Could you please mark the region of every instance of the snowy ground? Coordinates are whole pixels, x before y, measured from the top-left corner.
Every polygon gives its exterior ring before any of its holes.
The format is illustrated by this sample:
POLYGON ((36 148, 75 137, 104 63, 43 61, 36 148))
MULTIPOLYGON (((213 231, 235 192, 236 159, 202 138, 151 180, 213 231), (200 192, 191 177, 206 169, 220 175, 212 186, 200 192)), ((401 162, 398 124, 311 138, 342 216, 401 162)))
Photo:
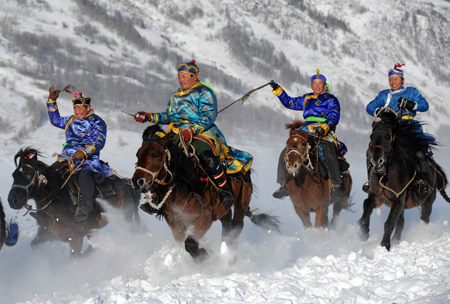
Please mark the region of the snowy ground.
MULTIPOLYGON (((216 223, 200 243, 214 252, 213 256, 202 265, 195 264, 183 248, 174 241, 167 225, 146 214, 140 213, 147 232, 139 234, 129 230, 119 215, 109 210, 110 224, 98 232, 91 242, 98 250, 87 260, 69 262, 67 245, 55 242, 31 251, 30 243, 37 229, 33 218, 10 209, 6 200, 12 180, 10 174, 13 170, 12 156, 21 146, 7 148, 9 155, 0 160, 0 193, 8 219, 13 218, 19 222, 21 232, 18 244, 14 247, 4 247, 0 252, 0 303, 84 303, 88 304, 113 303, 450 303, 450 228, 448 224, 450 206, 439 196, 435 203, 430 225, 419 222, 419 209, 408 210, 402 242, 394 242, 390 253, 380 247, 383 225, 389 209, 384 207, 372 215, 371 236, 367 242, 359 242, 356 222, 361 215, 364 196, 360 189, 365 177, 362 153, 350 150, 349 159, 354 180, 354 212, 343 211, 338 229, 334 231, 312 229, 304 230, 288 199, 280 201, 271 198, 271 193, 277 188, 274 181, 276 161, 282 141, 271 146, 247 146, 237 143, 230 143, 255 155, 254 180, 257 190, 252 200, 252 207, 279 216, 282 222, 281 233, 269 233, 255 226, 247 219, 236 253, 221 253, 220 224, 216 223)), ((111 163, 122 175, 129 176, 133 173, 134 154, 139 143, 139 134, 122 133, 118 130, 112 130, 102 158, 111 163), (118 137, 127 138, 127 146, 118 137), (120 151, 126 151, 126 157, 121 156, 120 151)), ((47 164, 52 162, 50 155, 59 144, 42 142, 37 137, 34 141, 46 150, 47 164)), ((442 149, 436 153, 437 160, 443 159, 449 149, 442 149)), ((449 172, 448 162, 442 166, 449 172)))

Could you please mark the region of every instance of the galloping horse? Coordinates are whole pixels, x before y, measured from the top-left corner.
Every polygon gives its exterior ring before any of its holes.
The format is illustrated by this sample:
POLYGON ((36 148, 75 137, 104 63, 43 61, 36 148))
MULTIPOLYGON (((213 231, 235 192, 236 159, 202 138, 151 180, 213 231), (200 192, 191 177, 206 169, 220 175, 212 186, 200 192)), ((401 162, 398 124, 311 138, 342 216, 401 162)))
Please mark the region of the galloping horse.
POLYGON ((170 141, 172 133, 164 134, 159 125, 152 125, 145 130, 143 136, 143 142, 137 153, 137 159, 136 170, 132 179, 136 189, 144 193, 150 191, 158 197, 158 201, 150 202, 153 208, 153 212, 165 218, 177 242, 184 242, 185 248, 196 262, 200 262, 206 259, 209 255, 206 249, 199 247, 199 240, 208 230, 216 219, 222 222, 222 240, 233 247, 237 238, 240 234, 244 224, 244 217, 249 216, 254 223, 267 229, 278 230, 278 221, 276 217, 265 214, 253 215, 249 210, 249 204, 253 189, 249 171, 245 174, 237 174, 230 176, 231 184, 235 199, 231 203, 224 207, 220 202, 217 191, 210 181, 204 183, 200 180, 198 171, 194 166, 193 160, 187 157, 181 149, 170 141), (230 207, 234 206, 234 216, 230 207))
POLYGON ((404 210, 421 206, 421 220, 428 224, 432 209, 432 205, 436 197, 436 191, 439 191, 446 201, 450 203, 450 200, 444 190, 448 183, 446 176, 442 169, 434 160, 430 159, 430 169, 428 175, 424 175, 418 167, 416 152, 427 150, 428 144, 433 144, 435 140, 421 134, 421 127, 419 123, 399 122, 397 114, 387 107, 380 111, 379 120, 374 120, 367 154, 367 158, 370 187, 368 197, 364 202, 362 216, 358 222, 360 226, 360 240, 367 241, 369 233, 370 216, 374 208, 377 208, 384 204, 390 207, 390 213, 384 225, 384 234, 380 245, 389 251, 391 246, 391 236, 395 227, 394 239, 400 240, 404 224, 404 210), (427 187, 422 186, 426 183, 427 187))
MULTIPOLYGON (((315 223, 314 227, 324 227, 328 226, 328 208, 331 203, 330 196, 330 182, 327 176, 327 170, 324 163, 319 157, 317 139, 309 133, 306 122, 297 120, 292 123, 286 125, 286 129, 290 129, 289 138, 286 144, 286 151, 284 159, 289 176, 287 183, 288 192, 295 210, 305 227, 312 227, 310 212, 316 212, 315 223)), ((349 171, 343 173, 343 200, 339 202, 335 202, 333 206, 333 217, 330 225, 333 226, 342 209, 346 208, 350 205, 348 201, 352 185, 352 180, 349 171)))
MULTIPOLYGON (((84 236, 90 237, 91 230, 103 227, 108 223, 102 214, 103 210, 98 203, 94 203, 93 211, 89 215, 86 222, 78 222, 74 217, 76 207, 73 202, 69 188, 61 174, 51 167, 38 160, 39 151, 31 148, 26 148, 15 155, 16 170, 12 174, 14 181, 8 197, 10 208, 19 209, 26 207, 32 216, 36 218, 38 226, 38 232, 32 242, 33 246, 45 241, 56 239, 69 243, 71 257, 81 256, 84 236), (30 199, 35 200, 37 210, 32 210, 31 206, 26 203, 30 199)), ((112 206, 123 209, 127 221, 135 220, 139 225, 138 207, 140 194, 133 189, 130 183, 114 175, 111 182, 116 195, 104 199, 112 206)), ((89 246, 85 252, 93 248, 89 246)))

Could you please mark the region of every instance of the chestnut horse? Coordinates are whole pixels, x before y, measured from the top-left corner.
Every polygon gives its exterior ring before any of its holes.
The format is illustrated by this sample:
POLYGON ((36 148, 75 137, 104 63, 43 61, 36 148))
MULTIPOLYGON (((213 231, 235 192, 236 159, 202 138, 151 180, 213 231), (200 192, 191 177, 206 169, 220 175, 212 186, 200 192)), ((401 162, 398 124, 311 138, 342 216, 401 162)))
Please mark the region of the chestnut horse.
MULTIPOLYGON (((15 154, 16 170, 12 173, 14 181, 8 197, 10 208, 17 209, 26 208, 37 221, 38 229, 36 236, 32 242, 33 246, 45 241, 56 239, 69 243, 71 257, 78 257, 82 255, 83 240, 84 236, 90 237, 91 230, 103 228, 107 223, 101 205, 95 202, 86 222, 80 222, 75 219, 75 207, 70 192, 63 176, 53 168, 38 160, 39 152, 31 148, 27 148, 15 154), (32 210, 31 206, 26 203, 30 198, 36 202, 36 210, 32 210)), ((130 182, 116 176, 109 178, 116 194, 105 199, 110 205, 123 210, 128 221, 135 220, 139 224, 138 206, 141 194, 134 190, 130 182)), ((89 246, 84 253, 93 248, 89 246)))
MULTIPOLYGON (((286 125, 286 129, 290 129, 289 138, 286 143, 286 150, 284 159, 289 176, 286 186, 295 210, 302 222, 305 228, 313 226, 309 215, 312 211, 316 213, 314 227, 324 227, 328 226, 328 208, 331 203, 330 196, 330 183, 325 164, 319 156, 318 149, 318 140, 324 140, 314 137, 308 130, 306 122, 297 120, 292 123, 286 125)), ((340 202, 333 203, 333 217, 331 223, 332 228, 335 224, 335 221, 342 209, 350 207, 349 197, 352 186, 352 178, 348 170, 342 174, 343 180, 342 192, 344 199, 340 202)))
POLYGON ((360 228, 360 239, 366 241, 369 236, 370 217, 374 208, 378 208, 384 204, 390 207, 390 213, 384 225, 384 234, 380 245, 389 251, 391 246, 391 236, 395 227, 394 239, 400 240, 404 224, 404 210, 420 206, 421 220, 428 224, 430 217, 433 203, 436 197, 436 191, 439 191, 446 201, 450 203, 450 200, 444 190, 448 183, 444 171, 433 159, 429 159, 431 168, 425 176, 418 167, 417 152, 427 150, 428 146, 436 143, 432 137, 422 134, 420 122, 412 123, 408 121, 399 121, 396 113, 387 107, 380 111, 379 120, 374 120, 367 154, 367 158, 370 187, 367 199, 364 200, 362 217, 358 221, 360 228), (425 182, 427 185, 426 190, 423 186, 425 182))
POLYGON ((278 221, 276 217, 266 214, 253 215, 249 210, 250 199, 253 191, 253 187, 249 171, 244 174, 239 173, 229 176, 234 196, 234 200, 225 207, 221 204, 217 191, 210 181, 202 182, 199 176, 199 168, 195 167, 193 159, 187 157, 179 147, 170 141, 172 133, 164 134, 159 125, 152 125, 145 130, 143 136, 143 142, 137 153, 137 159, 136 169, 132 179, 136 189, 144 193, 151 191, 154 196, 159 198, 155 201, 148 201, 152 206, 152 212, 164 217, 169 226, 176 241, 184 244, 186 250, 196 262, 201 262, 209 257, 207 250, 199 247, 199 241, 209 229, 214 221, 220 220, 222 224, 222 240, 228 245, 235 246, 235 242, 243 228, 245 216, 249 216, 254 223, 264 228, 278 231, 278 221), (234 210, 233 216, 232 206, 234 210))

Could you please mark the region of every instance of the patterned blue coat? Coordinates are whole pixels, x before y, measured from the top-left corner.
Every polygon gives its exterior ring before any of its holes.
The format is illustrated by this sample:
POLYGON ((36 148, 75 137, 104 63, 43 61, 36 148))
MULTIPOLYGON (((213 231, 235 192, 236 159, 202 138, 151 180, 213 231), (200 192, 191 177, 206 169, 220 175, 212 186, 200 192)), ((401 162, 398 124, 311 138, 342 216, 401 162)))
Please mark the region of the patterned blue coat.
POLYGON ((167 109, 163 112, 151 113, 151 122, 165 125, 169 125, 168 130, 177 133, 182 129, 191 127, 195 130, 195 134, 201 134, 213 140, 216 147, 216 152, 221 158, 226 168, 228 173, 235 173, 242 170, 245 172, 250 168, 253 158, 248 152, 238 150, 228 145, 223 134, 214 123, 217 116, 217 100, 214 91, 208 86, 197 80, 186 92, 179 89, 171 95, 167 109))
POLYGON ((345 144, 337 139, 334 133, 340 119, 340 105, 338 99, 333 95, 327 92, 326 91, 318 95, 311 92, 299 97, 291 97, 285 92, 281 86, 277 89, 272 91, 278 97, 280 101, 286 108, 294 110, 303 111, 303 117, 308 125, 314 124, 318 126, 323 123, 328 126, 329 136, 325 137, 326 140, 334 142, 336 147, 337 155, 342 158, 347 152, 347 148, 345 144))
POLYGON ((404 110, 401 112, 402 119, 413 119, 416 115, 417 111, 421 112, 425 112, 429 109, 429 105, 427 101, 420 93, 417 89, 413 87, 409 87, 405 88, 403 86, 398 90, 394 91, 391 89, 384 90, 379 93, 374 100, 373 100, 366 106, 366 110, 368 114, 374 116, 376 108, 388 107, 392 109, 396 112, 400 112, 399 105, 399 98, 404 97, 418 104, 415 110, 408 111, 404 110))
POLYGON ((278 89, 273 91, 273 92, 284 106, 289 109, 303 111, 303 116, 307 124, 315 123, 319 122, 327 124, 329 128, 329 130, 334 131, 340 119, 340 105, 338 99, 333 95, 327 92, 324 92, 319 95, 313 93, 309 93, 298 97, 291 97, 280 86, 278 89))
MULTIPOLYGON (((65 130, 65 138, 66 142, 63 146, 63 150, 61 154, 65 155, 69 157, 79 148, 83 149, 86 153, 88 157, 85 163, 81 168, 81 170, 90 170, 99 173, 103 173, 106 177, 111 175, 115 172, 110 167, 100 162, 100 150, 104 147, 106 139, 107 129, 106 123, 91 109, 86 117, 82 119, 78 119, 73 115, 69 117, 61 117, 58 108, 56 101, 47 101, 47 106, 49 118, 52 125, 65 130)), ((65 158, 58 157, 58 161, 64 161, 65 158)))

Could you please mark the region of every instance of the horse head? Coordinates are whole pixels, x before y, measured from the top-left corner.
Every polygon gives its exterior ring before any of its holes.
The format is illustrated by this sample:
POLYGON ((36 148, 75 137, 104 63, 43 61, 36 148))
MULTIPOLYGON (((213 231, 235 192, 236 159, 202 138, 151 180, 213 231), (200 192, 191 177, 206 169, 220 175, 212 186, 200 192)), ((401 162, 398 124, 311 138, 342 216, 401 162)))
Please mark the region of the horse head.
POLYGON ((286 129, 290 129, 290 134, 289 138, 286 143, 286 152, 284 158, 287 170, 290 175, 296 176, 299 172, 301 166, 305 166, 307 169, 310 166, 309 151, 311 147, 308 141, 309 133, 306 123, 302 121, 294 121, 294 123, 286 125, 286 129))
POLYGON ((393 150, 393 144, 395 139, 394 130, 397 120, 397 114, 389 108, 382 108, 378 116, 379 120, 375 119, 372 125, 372 132, 370 136, 370 140, 367 155, 367 160, 373 167, 376 174, 385 175, 387 170, 387 162, 390 155, 393 150))
POLYGON ((166 179, 172 179, 172 173, 168 168, 168 164, 170 160, 170 153, 168 147, 170 136, 165 134, 159 125, 152 125, 145 130, 142 137, 143 138, 143 142, 136 155, 137 159, 136 168, 132 178, 133 185, 136 190, 144 193, 148 192, 155 183, 164 185, 168 183, 166 179))
POLYGON ((38 156, 41 154, 37 150, 30 148, 26 148, 20 150, 14 157, 16 168, 12 175, 13 177, 13 184, 8 196, 8 201, 12 209, 21 209, 28 201, 35 186, 47 182, 45 177, 38 169, 38 156))

